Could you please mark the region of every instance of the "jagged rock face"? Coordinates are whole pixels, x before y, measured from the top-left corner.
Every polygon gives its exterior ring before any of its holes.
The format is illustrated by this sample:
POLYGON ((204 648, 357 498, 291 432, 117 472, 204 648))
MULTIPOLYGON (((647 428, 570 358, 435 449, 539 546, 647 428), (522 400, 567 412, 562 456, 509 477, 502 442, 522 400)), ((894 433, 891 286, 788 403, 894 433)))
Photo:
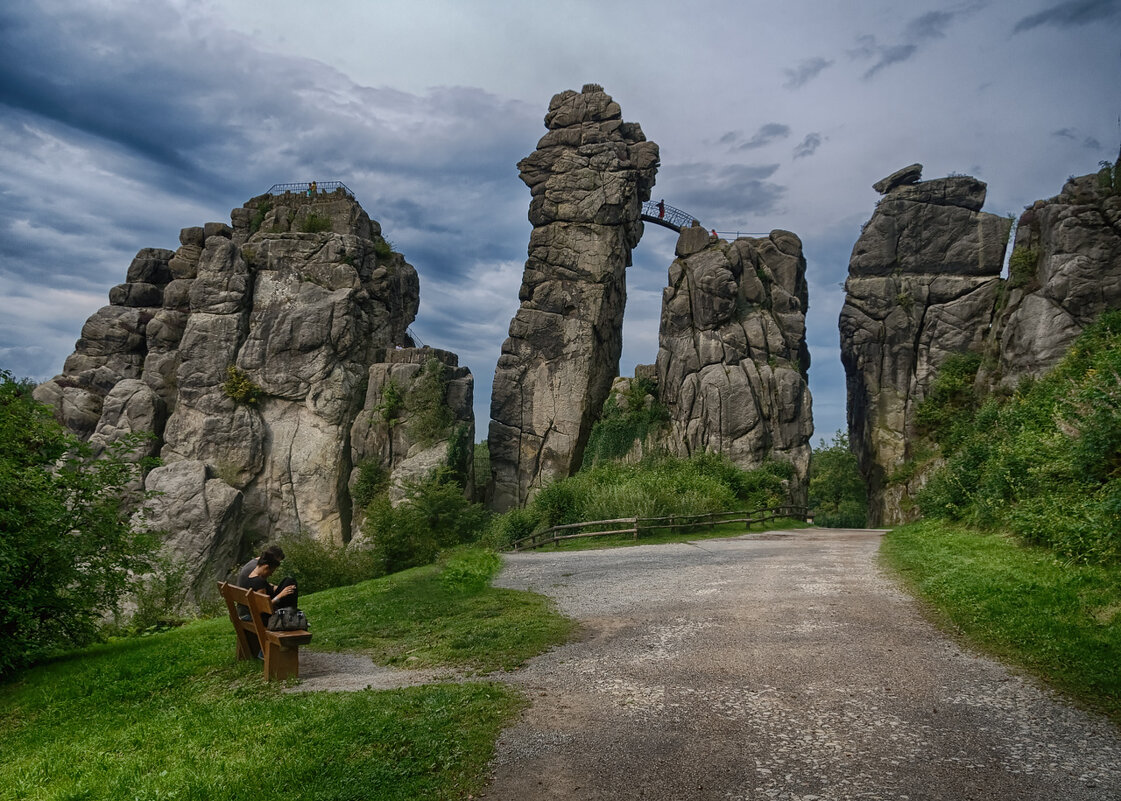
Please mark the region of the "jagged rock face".
POLYGON ((493 487, 490 505, 500 511, 523 505, 535 488, 552 479, 568 476, 578 468, 590 429, 618 372, 625 291, 625 269, 642 232, 641 203, 649 199, 658 163, 658 147, 645 139, 638 124, 623 122, 619 106, 598 86, 588 85, 579 93, 568 91, 554 96, 544 122, 548 130, 534 153, 519 163, 521 178, 531 188, 530 220, 533 226, 520 294, 521 305, 512 323, 495 372, 489 442, 493 487))
POLYGON ((127 282, 111 291, 111 304, 91 317, 62 375, 38 387, 35 397, 53 406, 63 423, 102 449, 133 430, 154 432, 164 466, 149 473, 146 487, 164 492, 169 500, 154 503, 150 525, 164 531, 169 548, 187 560, 192 570, 222 573, 250 542, 298 531, 342 543, 351 536, 351 428, 363 408, 371 365, 390 347, 413 344, 405 331, 417 312, 420 291, 415 270, 380 237, 380 227, 342 190, 332 194, 262 196, 233 211, 232 222, 182 229, 178 251, 142 249, 129 269, 127 282))
MULTIPOLYGON (((408 485, 422 480, 435 469, 446 466, 461 477, 469 491, 473 491, 473 446, 474 440, 473 377, 468 368, 459 366, 457 356, 450 352, 426 347, 385 350, 369 369, 364 405, 351 427, 351 462, 354 466, 350 479, 352 489, 359 480, 364 465, 373 463, 388 475, 390 502, 399 502, 404 496, 408 485)), ((355 532, 360 528, 360 521, 355 521, 355 532)))
POLYGON ((906 497, 885 494, 885 479, 909 458, 908 446, 914 437, 914 416, 939 366, 953 353, 982 350, 998 299, 1009 221, 982 211, 986 184, 969 177, 955 177, 919 182, 915 164, 878 184, 886 193, 853 249, 840 323, 842 361, 846 371, 850 438, 869 489, 871 525, 900 523, 909 517, 906 497))
POLYGON ((1121 308, 1121 193, 1100 185, 1096 174, 1070 179, 1057 197, 1036 202, 1022 214, 1017 228, 1007 302, 997 320, 989 352, 998 354, 996 372, 980 378, 1013 389, 1023 376, 1040 376, 1056 364, 1065 354, 1079 334, 1105 310, 1121 308))
POLYGON ((805 315, 808 303, 805 263, 799 238, 787 231, 774 231, 765 239, 742 238, 730 243, 716 238, 699 226, 682 230, 669 274, 669 286, 664 290, 656 371, 659 397, 669 412, 670 423, 663 442, 671 452, 684 456, 705 451, 724 453, 744 469, 755 468, 768 458, 784 459, 795 466, 794 498, 804 501, 813 429, 811 399, 807 384, 809 357, 805 339, 805 315))

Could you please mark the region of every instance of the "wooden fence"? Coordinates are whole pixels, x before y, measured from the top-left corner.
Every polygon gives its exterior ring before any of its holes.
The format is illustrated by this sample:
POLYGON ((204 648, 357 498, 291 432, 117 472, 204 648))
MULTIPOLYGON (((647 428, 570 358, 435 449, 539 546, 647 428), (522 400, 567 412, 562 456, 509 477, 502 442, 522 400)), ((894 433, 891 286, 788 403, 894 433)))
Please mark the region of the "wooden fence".
POLYGON ((782 518, 807 519, 808 511, 804 506, 784 505, 744 511, 718 512, 694 515, 678 515, 656 518, 641 518, 635 517, 593 521, 554 526, 515 541, 510 548, 515 551, 528 550, 570 539, 616 535, 629 535, 637 541, 642 533, 661 529, 675 529, 681 531, 699 528, 707 528, 734 523, 744 523, 747 530, 752 525, 782 518), (589 528, 600 530, 582 531, 589 528))

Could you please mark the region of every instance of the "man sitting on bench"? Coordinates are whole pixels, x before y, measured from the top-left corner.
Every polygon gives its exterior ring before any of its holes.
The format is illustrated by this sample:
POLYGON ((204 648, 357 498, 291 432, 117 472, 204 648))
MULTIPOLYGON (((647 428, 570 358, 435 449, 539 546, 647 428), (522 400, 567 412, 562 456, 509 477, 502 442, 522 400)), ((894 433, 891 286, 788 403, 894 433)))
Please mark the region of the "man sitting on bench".
MULTIPOLYGON (((248 561, 241 569, 236 582, 237 586, 266 594, 272 599, 274 609, 281 607, 297 608, 297 588, 295 580, 290 577, 286 578, 278 585, 269 584, 268 578, 279 568, 284 556, 283 550, 278 546, 273 545, 264 549, 258 558, 248 561)), ((238 603, 237 611, 242 620, 250 620, 250 613, 248 607, 238 603)))

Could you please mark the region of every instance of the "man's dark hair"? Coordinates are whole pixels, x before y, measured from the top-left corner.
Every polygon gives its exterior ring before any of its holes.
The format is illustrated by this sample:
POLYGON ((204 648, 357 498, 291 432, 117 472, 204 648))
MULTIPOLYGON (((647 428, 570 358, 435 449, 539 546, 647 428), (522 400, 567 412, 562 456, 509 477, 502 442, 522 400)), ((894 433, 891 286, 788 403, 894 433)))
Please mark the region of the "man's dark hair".
POLYGON ((258 558, 258 565, 266 565, 274 568, 278 568, 285 557, 283 550, 278 546, 273 545, 268 547, 263 550, 258 558))

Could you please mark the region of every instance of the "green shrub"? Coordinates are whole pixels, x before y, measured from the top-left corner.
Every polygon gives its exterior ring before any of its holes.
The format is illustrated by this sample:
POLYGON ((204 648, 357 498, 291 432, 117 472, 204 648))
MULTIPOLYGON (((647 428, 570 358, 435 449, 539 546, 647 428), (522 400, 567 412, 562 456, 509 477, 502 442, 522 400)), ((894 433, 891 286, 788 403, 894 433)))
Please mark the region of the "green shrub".
POLYGON ((364 531, 373 548, 381 572, 390 573, 410 567, 433 563, 442 550, 477 540, 486 528, 489 514, 481 505, 471 503, 464 497, 462 488, 447 468, 440 468, 427 480, 406 486, 406 498, 396 507, 391 506, 387 497, 376 498, 368 507, 364 531))
POLYGON ((586 469, 602 462, 620 459, 630 452, 636 442, 644 442, 649 435, 663 427, 669 418, 667 409, 657 401, 656 386, 650 380, 637 378, 630 381, 627 391, 621 396, 610 396, 605 402, 599 419, 594 425, 588 439, 581 467, 586 469))
POLYGON ((501 568, 502 563, 500 557, 492 551, 480 549, 476 547, 455 548, 440 559, 443 568, 438 579, 447 587, 468 592, 476 592, 486 587, 501 568))
POLYGON ((381 565, 372 549, 358 544, 342 544, 316 539, 306 533, 283 536, 277 542, 285 552, 285 559, 279 572, 281 577, 290 576, 296 580, 301 596, 334 587, 347 586, 382 575, 381 565))
POLYGON ((228 365, 227 370, 227 378, 222 387, 225 394, 239 404, 256 405, 263 393, 263 389, 252 381, 248 373, 242 370, 235 365, 228 365))
POLYGON ((405 402, 409 415, 407 429, 412 441, 424 447, 430 446, 448 437, 454 418, 452 411, 446 402, 446 392, 449 379, 447 366, 435 358, 429 358, 409 391, 405 402))
POLYGON ((249 230, 250 236, 259 230, 265 219, 269 211, 271 211, 274 205, 271 200, 266 200, 259 203, 249 223, 249 230))
POLYGON ((332 222, 329 216, 319 214, 313 211, 308 213, 302 222, 300 228, 300 232, 305 233, 317 233, 328 232, 332 230, 332 222))
POLYGON ((64 430, 54 419, 50 409, 32 400, 31 384, 14 380, 10 373, 0 370, 0 533, 0 632, 0 677, 63 648, 85 644, 97 639, 102 615, 112 612, 150 566, 156 537, 133 527, 125 501, 141 467, 135 457, 141 438, 132 436, 112 445, 96 459, 88 446, 64 430))
POLYGON ((1009 260, 1009 271, 1010 285, 1014 287, 1025 286, 1035 278, 1040 256, 1039 249, 1021 245, 1014 248, 1009 260))
POLYGON ((487 439, 474 444, 473 456, 474 462, 473 466, 475 486, 475 497, 479 499, 484 498, 491 471, 490 464, 489 445, 487 439))
POLYGON ((1042 379, 1025 383, 1007 402, 990 398, 971 414, 965 411, 959 421, 940 420, 941 429, 953 427, 955 437, 940 436, 947 464, 933 475, 916 500, 925 515, 1009 530, 1028 543, 1044 545, 1070 560, 1103 562, 1121 560, 1121 324, 1121 311, 1108 312, 1082 334, 1066 358, 1042 379))
POLYGON ((381 259, 389 259, 394 253, 393 247, 391 243, 383 238, 379 237, 374 240, 374 250, 377 257, 381 259))
POLYGON ((404 395, 400 386, 392 379, 388 379, 382 387, 382 400, 374 409, 374 417, 390 429, 400 422, 401 415, 405 408, 404 395))
POLYGON ((973 386, 981 363, 980 355, 973 353, 957 353, 949 356, 940 367, 927 395, 916 410, 915 421, 920 433, 931 436, 944 450, 951 449, 965 434, 972 414, 977 404, 973 386))
POLYGON ((376 461, 371 458, 361 462, 358 468, 358 474, 352 494, 352 500, 357 507, 364 509, 378 496, 386 492, 389 484, 389 472, 376 461))
POLYGON ((809 505, 816 525, 824 527, 853 528, 864 528, 867 524, 867 491, 860 473, 856 457, 849 445, 847 434, 837 431, 828 447, 822 439, 819 448, 814 450, 811 456, 809 486, 809 505))
POLYGON ((502 550, 511 546, 516 541, 529 536, 539 529, 547 528, 541 522, 538 513, 532 508, 511 509, 504 514, 493 516, 480 542, 488 547, 498 550, 502 550))

